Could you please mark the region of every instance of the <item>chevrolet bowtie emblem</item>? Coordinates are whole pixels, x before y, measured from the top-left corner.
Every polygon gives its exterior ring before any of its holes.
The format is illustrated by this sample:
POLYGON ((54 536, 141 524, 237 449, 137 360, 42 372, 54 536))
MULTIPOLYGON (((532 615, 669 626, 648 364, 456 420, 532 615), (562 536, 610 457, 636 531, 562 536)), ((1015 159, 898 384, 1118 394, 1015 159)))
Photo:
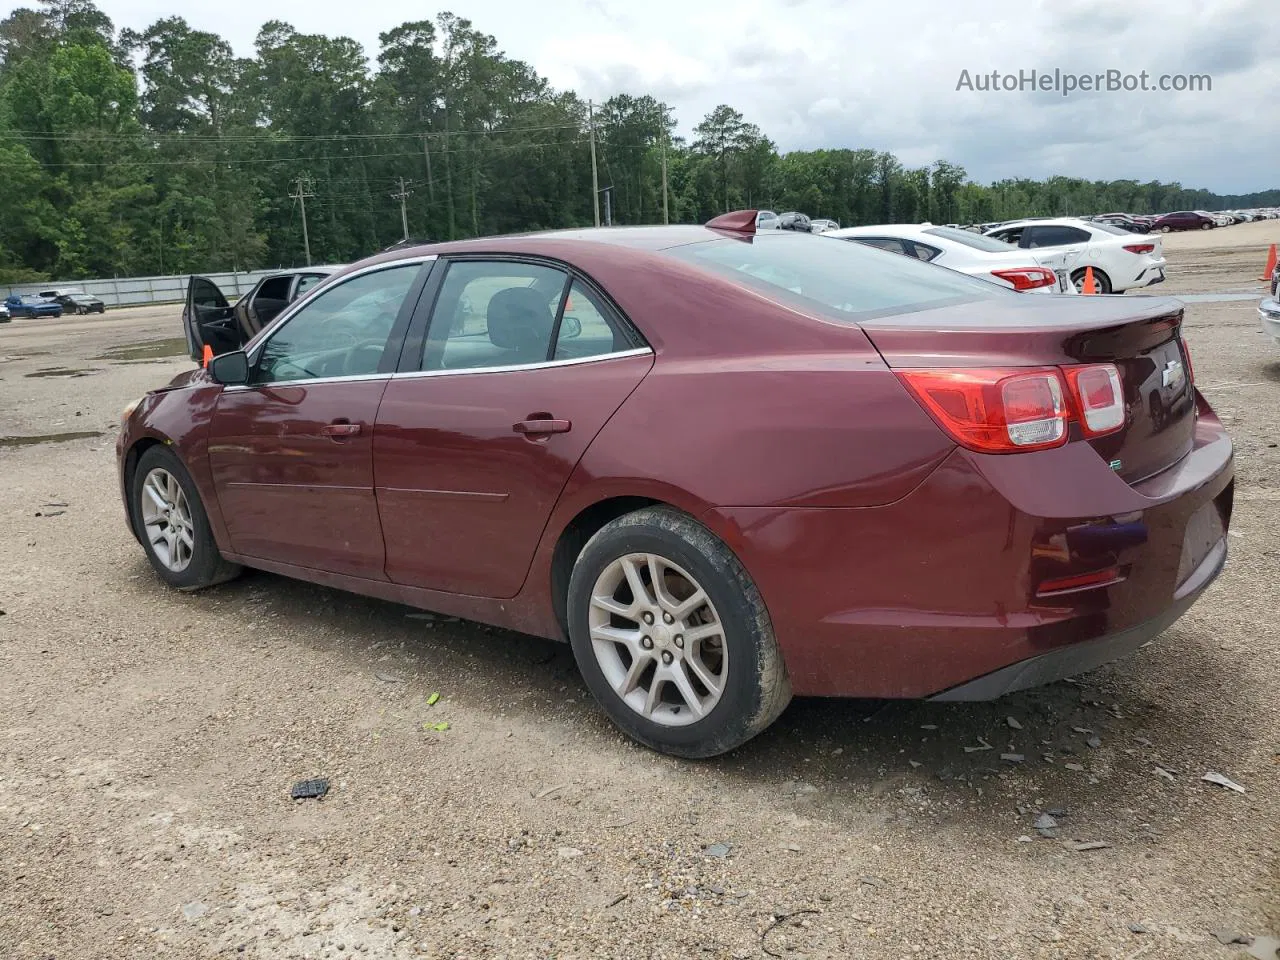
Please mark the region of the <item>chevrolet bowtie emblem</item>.
POLYGON ((1162 373, 1162 382, 1164 387, 1177 387, 1181 385, 1185 378, 1184 367, 1180 360, 1172 360, 1167 362, 1162 373))

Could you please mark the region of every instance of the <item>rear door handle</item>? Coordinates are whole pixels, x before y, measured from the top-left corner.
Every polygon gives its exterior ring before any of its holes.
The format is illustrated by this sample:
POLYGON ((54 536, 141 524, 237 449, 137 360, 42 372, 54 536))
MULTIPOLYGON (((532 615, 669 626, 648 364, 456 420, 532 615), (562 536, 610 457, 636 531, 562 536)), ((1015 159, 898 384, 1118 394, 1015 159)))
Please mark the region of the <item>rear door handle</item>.
POLYGON ((326 425, 322 429, 322 433, 327 436, 336 439, 344 438, 358 435, 361 431, 361 425, 358 423, 353 423, 343 420, 339 420, 326 425))
POLYGON ((526 435, 542 435, 567 432, 571 430, 571 421, 567 420, 547 418, 533 418, 518 422, 513 425, 513 431, 526 435))

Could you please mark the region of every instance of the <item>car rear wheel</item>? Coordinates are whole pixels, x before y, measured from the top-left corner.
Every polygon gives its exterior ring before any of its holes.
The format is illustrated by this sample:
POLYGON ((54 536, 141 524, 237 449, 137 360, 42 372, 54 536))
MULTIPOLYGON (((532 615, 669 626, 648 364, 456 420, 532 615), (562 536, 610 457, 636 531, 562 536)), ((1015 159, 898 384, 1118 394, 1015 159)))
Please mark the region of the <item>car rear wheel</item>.
POLYGON ((1167 225, 1162 225, 1159 229, 1161 233, 1168 233, 1171 231, 1171 227, 1167 225))
POLYGON ((241 568, 223 559, 214 540, 205 511, 194 483, 179 458, 166 446, 158 445, 149 448, 140 457, 133 475, 132 492, 133 520, 149 560, 158 575, 169 585, 182 590, 196 590, 229 580, 238 575, 241 568))
POLYGON ((570 635, 576 661, 593 695, 623 732, 655 750, 690 758, 712 757, 741 745, 768 727, 791 700, 790 682, 762 599, 753 581, 732 552, 707 529, 676 509, 655 506, 618 518, 600 529, 581 550, 570 579, 567 604, 570 635))
MULTIPOLYGON (((1098 269, 1094 267, 1093 272, 1097 294, 1111 294, 1112 286, 1108 276, 1098 269)), ((1083 268, 1072 273, 1072 280, 1078 293, 1083 293, 1086 272, 1083 268)))

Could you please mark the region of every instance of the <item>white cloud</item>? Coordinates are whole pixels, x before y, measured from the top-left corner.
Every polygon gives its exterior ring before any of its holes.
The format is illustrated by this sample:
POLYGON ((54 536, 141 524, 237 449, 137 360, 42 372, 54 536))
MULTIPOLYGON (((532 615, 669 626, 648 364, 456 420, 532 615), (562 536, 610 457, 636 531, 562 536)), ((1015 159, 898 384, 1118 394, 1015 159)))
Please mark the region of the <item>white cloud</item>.
MULTIPOLYGON (((961 164, 977 179, 1065 174, 1097 178, 1162 179, 1231 193, 1280 186, 1274 159, 1280 152, 1280 123, 1274 122, 1280 75, 1274 44, 1280 24, 1272 0, 1235 0, 1211 5, 1195 0, 991 0, 980 5, 938 0, 861 5, 839 0, 551 0, 441 0, 495 38, 508 55, 529 61, 555 84, 599 100, 615 92, 651 93, 674 105, 684 134, 718 103, 733 104, 783 148, 865 147, 895 151, 908 165, 944 158, 961 164), (1053 94, 955 92, 960 70, 1013 72, 1030 68, 1088 73, 1109 68, 1130 72, 1213 74, 1212 93, 1053 94)), ((192 23, 220 33, 246 56, 262 21, 282 18, 303 31, 350 35, 376 56, 377 34, 403 21, 435 15, 418 0, 381 0, 353 18, 349 4, 335 0, 224 0, 183 13, 192 23)), ((99 0, 118 25, 139 28, 178 9, 174 0, 99 0)))

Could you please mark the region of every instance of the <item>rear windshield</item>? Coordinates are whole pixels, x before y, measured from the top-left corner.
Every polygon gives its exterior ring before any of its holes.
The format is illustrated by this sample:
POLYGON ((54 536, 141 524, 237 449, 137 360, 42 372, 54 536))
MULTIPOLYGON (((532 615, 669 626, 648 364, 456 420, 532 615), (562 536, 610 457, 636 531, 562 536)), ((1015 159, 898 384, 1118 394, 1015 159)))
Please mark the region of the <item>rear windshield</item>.
POLYGON ((948 227, 927 227, 923 232, 959 243, 986 252, 1007 252, 1017 248, 1002 240, 961 229, 948 227))
POLYGON ((783 232, 742 238, 728 238, 670 248, 665 253, 721 275, 779 301, 848 322, 1006 296, 1018 296, 1014 291, 932 264, 837 238, 783 232))
POLYGON ((1111 223, 1098 221, 1094 221, 1092 225, 1095 228, 1114 235, 1124 236, 1129 234, 1130 231, 1111 223))

